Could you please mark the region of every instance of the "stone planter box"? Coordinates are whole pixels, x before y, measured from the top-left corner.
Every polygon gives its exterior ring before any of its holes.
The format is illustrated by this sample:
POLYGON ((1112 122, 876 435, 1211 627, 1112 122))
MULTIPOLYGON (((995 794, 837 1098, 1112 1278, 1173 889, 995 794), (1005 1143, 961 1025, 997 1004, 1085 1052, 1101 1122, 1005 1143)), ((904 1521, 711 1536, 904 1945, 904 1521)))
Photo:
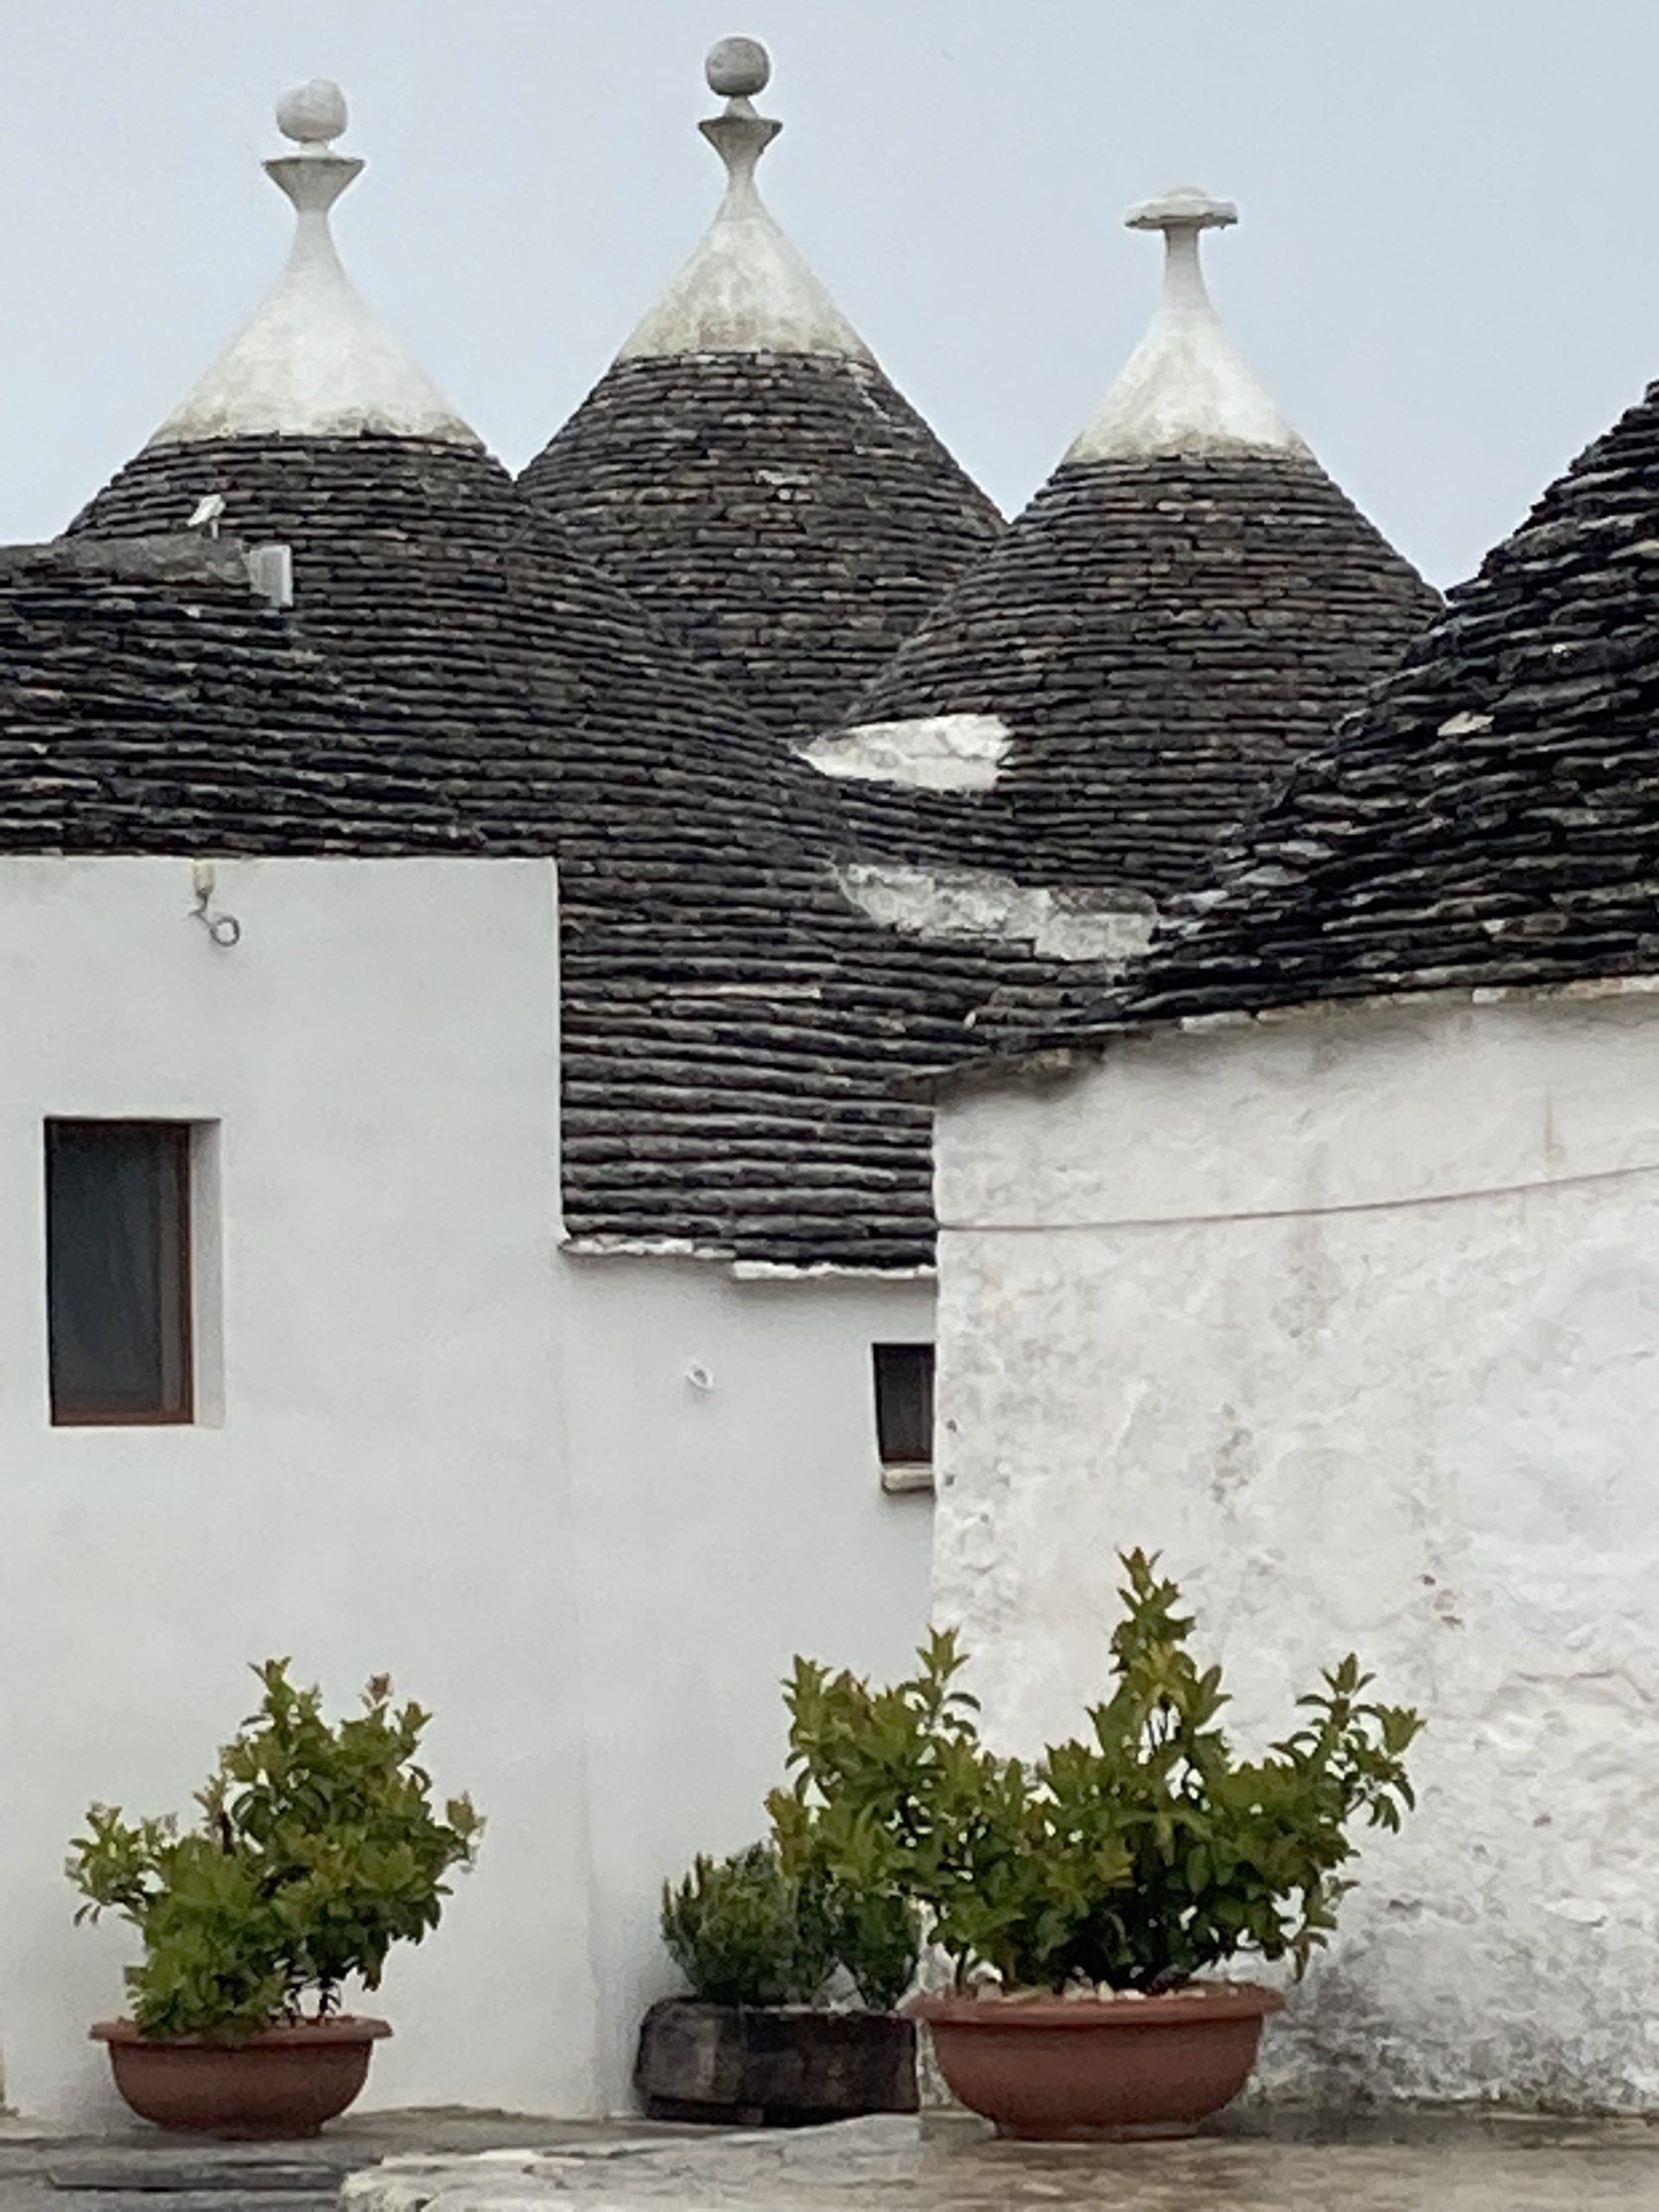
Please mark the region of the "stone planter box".
POLYGON ((671 1998, 653 2005, 643 2022, 635 2080, 650 2118, 747 2126, 803 2126, 881 2112, 914 2112, 918 2107, 915 2030, 912 2022, 895 2014, 794 2008, 731 2007, 671 1998))

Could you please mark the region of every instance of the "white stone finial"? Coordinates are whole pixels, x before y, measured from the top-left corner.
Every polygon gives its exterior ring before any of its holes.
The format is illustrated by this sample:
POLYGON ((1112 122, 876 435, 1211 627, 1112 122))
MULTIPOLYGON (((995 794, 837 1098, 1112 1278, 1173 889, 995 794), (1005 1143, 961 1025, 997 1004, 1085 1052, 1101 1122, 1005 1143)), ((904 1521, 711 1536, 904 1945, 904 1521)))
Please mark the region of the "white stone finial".
POLYGON ((316 78, 289 90, 276 104, 275 113, 278 129, 288 139, 307 149, 326 149, 347 129, 350 113, 342 89, 330 79, 316 78))
POLYGON ((1125 219, 1128 228, 1163 232, 1166 248, 1164 291, 1154 321, 1096 414, 1065 457, 1073 461, 1232 450, 1306 454, 1308 450, 1246 363, 1214 308, 1205 283, 1198 249, 1201 232, 1236 224, 1236 207, 1192 186, 1179 186, 1132 209, 1125 219))
POLYGON ((699 125, 727 167, 726 196, 707 234, 664 295, 623 346, 618 359, 709 353, 790 353, 872 359, 860 336, 841 315, 821 283, 779 227, 760 196, 755 174, 760 158, 784 126, 756 111, 752 100, 771 80, 771 57, 759 40, 735 35, 719 41, 708 54, 704 73, 710 88, 726 101, 724 110, 699 125))
POLYGON ((350 113, 342 91, 329 79, 315 79, 288 92, 276 105, 276 125, 296 150, 269 160, 263 166, 296 211, 296 228, 289 257, 279 281, 251 320, 150 442, 156 445, 251 435, 341 436, 376 432, 476 445, 476 435, 373 317, 352 285, 339 258, 329 222, 331 207, 365 166, 360 159, 335 153, 333 143, 346 129, 350 113))
POLYGON ((756 39, 740 35, 723 38, 710 49, 705 63, 705 77, 710 89, 719 97, 733 99, 748 99, 764 91, 771 78, 771 60, 766 46, 756 39))
POLYGON ((1162 194, 1132 208, 1125 219, 1125 227, 1169 232, 1184 228, 1198 230, 1233 226, 1239 219, 1234 202, 1217 199, 1194 185, 1173 186, 1162 194))

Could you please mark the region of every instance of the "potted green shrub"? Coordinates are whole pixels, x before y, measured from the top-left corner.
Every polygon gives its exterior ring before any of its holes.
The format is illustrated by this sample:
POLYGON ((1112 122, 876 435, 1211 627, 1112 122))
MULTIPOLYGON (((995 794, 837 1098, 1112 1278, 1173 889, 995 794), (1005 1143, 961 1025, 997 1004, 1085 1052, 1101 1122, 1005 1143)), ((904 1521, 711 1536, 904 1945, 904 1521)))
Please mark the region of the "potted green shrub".
POLYGON ((847 1894, 819 1869, 786 1870, 774 1846, 761 1842, 722 1861, 700 1856, 678 1885, 664 1885, 661 1924, 665 1944, 690 1985, 690 1996, 666 1999, 652 2006, 642 2026, 636 2082, 650 2117, 747 2125, 802 2125, 880 2111, 911 2111, 916 2107, 914 2027, 893 2009, 912 1978, 918 1953, 916 1918, 909 1906, 887 1910, 847 1894), (820 2000, 839 1966, 860 2001, 832 2006, 820 2000))
POLYGON ((917 1675, 887 1690, 798 1659, 787 1694, 795 1784, 770 1801, 784 1866, 817 1866, 863 1895, 900 1897, 925 1910, 957 1976, 953 1994, 917 1999, 911 2009, 931 2024, 941 2069, 956 2094, 1010 2135, 1048 2139, 1185 2132, 1242 2089, 1255 2058, 1264 2017, 1283 2003, 1275 1989, 1213 1976, 1241 1956, 1290 1961, 1298 1979, 1335 1923, 1357 1817, 1393 1831, 1414 1801, 1402 1759, 1422 1723, 1410 1709, 1366 1701, 1369 1680, 1351 1655, 1299 1702, 1306 1721, 1261 1759, 1239 1761, 1217 1720, 1225 1700, 1218 1667, 1198 1668, 1175 1586, 1140 1551, 1125 1554, 1124 1613, 1111 1638, 1113 1691, 1089 1713, 1089 1736, 1051 1747, 1034 1763, 995 1754, 980 1738, 975 1701, 957 1681, 965 1660, 952 1633, 935 1634, 923 1648, 917 1675))
POLYGON ((96 2024, 91 2034, 108 2045, 117 2086, 136 2113, 163 2126, 230 2136, 308 2135, 347 2107, 365 2082, 373 2041, 391 2032, 385 2021, 341 2013, 342 1990, 350 1976, 375 1990, 393 1943, 420 1941, 439 1922, 448 1873, 472 1864, 483 1824, 465 1796, 434 1808, 430 1779, 416 1758, 429 1716, 412 1702, 394 1709, 387 1676, 369 1681, 359 1714, 333 1725, 323 1717, 319 1690, 292 1684, 286 1659, 256 1667, 264 1694, 195 1798, 201 1817, 187 1830, 172 1816, 128 1821, 116 1808, 92 1805, 65 1869, 84 1898, 77 1923, 114 1910, 139 1931, 143 1957, 125 1974, 131 2017, 96 2024))

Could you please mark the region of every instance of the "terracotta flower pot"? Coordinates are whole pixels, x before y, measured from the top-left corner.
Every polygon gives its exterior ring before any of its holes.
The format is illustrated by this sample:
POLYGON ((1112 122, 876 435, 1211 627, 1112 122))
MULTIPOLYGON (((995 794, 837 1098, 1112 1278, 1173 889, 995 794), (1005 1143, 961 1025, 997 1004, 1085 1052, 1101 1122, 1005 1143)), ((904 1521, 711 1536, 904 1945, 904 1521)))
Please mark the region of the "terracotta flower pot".
POLYGON ((116 2087, 135 2113, 162 2127, 231 2139, 279 2139, 312 2135, 350 2106, 366 2080, 373 2042, 392 2032, 384 2020, 348 2016, 268 2029, 244 2042, 226 2044, 194 2037, 170 2039, 145 2037, 130 2019, 99 2022, 89 2032, 109 2047, 116 2087))
POLYGON ((952 2092, 969 2108, 995 2121, 999 2135, 1033 2140, 1119 2139, 1185 2134, 1236 2096, 1248 2079, 1258 2050, 1263 2018, 1284 2005, 1278 1992, 1250 1983, 1211 1983, 1137 1999, 919 1997, 908 2009, 931 2026, 938 2064, 952 2092))

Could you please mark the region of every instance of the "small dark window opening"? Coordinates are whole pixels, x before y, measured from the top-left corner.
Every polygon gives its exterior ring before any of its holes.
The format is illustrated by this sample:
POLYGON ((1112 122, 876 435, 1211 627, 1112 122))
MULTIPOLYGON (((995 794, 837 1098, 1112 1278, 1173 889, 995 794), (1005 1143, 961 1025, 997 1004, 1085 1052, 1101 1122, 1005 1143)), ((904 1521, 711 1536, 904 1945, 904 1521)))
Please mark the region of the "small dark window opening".
POLYGON ((46 1124, 47 1266, 51 1418, 57 1425, 184 1423, 193 1420, 190 1324, 189 1125, 168 1122, 53 1120, 46 1124))
POLYGON ((873 1347, 878 1445, 881 1461, 886 1467, 925 1466, 932 1462, 935 1350, 931 1344, 877 1344, 873 1347))

